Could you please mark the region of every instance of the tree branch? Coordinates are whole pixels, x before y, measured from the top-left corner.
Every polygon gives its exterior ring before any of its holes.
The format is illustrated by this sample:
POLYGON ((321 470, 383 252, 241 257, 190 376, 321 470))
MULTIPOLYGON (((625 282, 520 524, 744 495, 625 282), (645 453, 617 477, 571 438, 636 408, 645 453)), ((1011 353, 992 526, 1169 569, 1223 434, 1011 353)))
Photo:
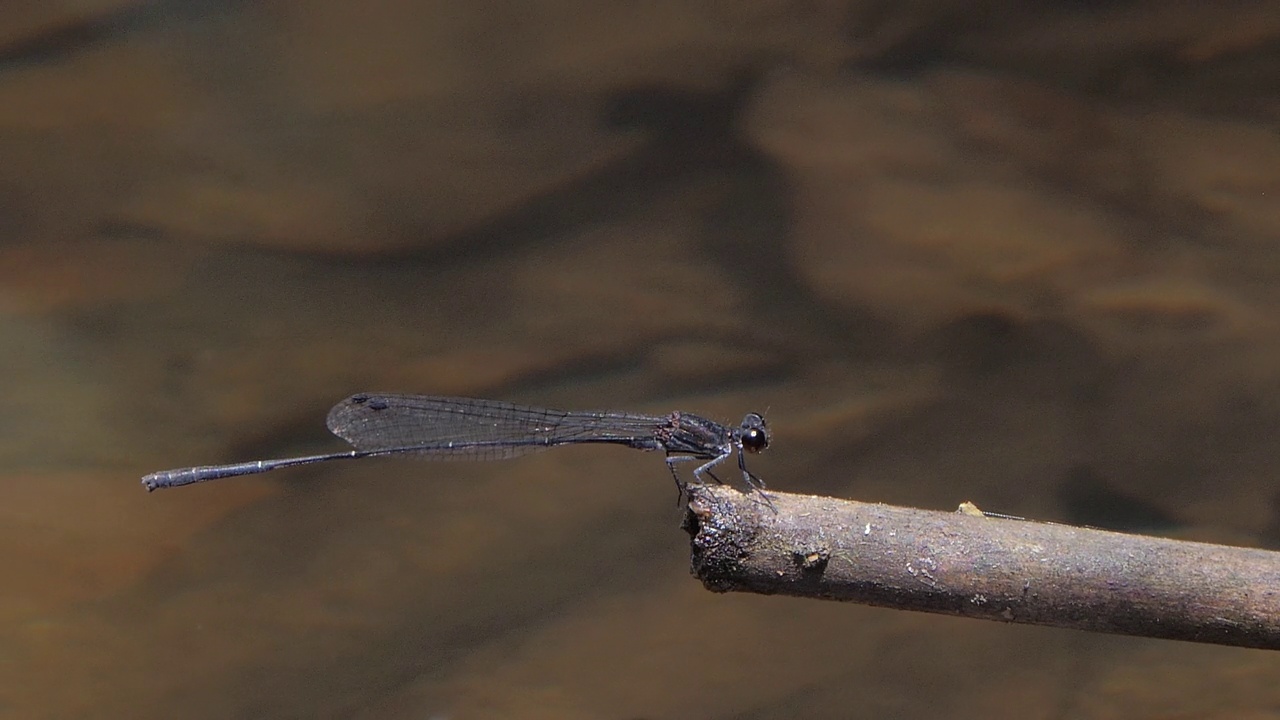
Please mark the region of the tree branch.
POLYGON ((1280 553, 985 516, 978 512, 940 512, 769 491, 776 513, 755 493, 744 494, 726 486, 690 486, 685 528, 692 537, 692 572, 713 592, 743 591, 826 599, 1011 622, 1257 648, 1280 649, 1280 553))

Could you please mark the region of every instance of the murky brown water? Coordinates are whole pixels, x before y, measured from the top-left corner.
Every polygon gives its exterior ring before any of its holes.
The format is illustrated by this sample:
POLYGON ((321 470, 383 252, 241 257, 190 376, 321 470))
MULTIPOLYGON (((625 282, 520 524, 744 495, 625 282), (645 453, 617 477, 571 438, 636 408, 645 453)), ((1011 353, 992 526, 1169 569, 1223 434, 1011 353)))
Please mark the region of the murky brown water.
POLYGON ((147 470, 341 448, 322 426, 329 404, 359 389, 475 395, 566 407, 695 412, 728 421, 760 409, 775 430, 774 447, 752 466, 776 488, 938 508, 968 500, 1000 512, 1243 545, 1280 547, 1280 101, 1280 3, 909 3, 304 4, 104 0, 85 4, 11 3, 0 26, 0 502, 0 718, 174 718, 1258 718, 1280 716, 1280 660, 1275 654, 975 622, 780 598, 709 595, 691 577, 672 486, 658 455, 577 447, 503 463, 447 464, 378 460, 310 467, 147 495, 136 481, 147 470))

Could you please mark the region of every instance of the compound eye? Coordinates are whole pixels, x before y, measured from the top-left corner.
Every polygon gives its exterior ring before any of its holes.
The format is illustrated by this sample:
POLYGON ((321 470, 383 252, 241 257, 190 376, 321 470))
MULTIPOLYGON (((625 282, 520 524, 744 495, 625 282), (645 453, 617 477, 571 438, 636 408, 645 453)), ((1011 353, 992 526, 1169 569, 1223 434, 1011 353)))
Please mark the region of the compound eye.
POLYGON ((743 433, 741 440, 743 448, 749 452, 756 453, 764 449, 768 446, 769 440, 767 432, 760 428, 750 428, 743 433))

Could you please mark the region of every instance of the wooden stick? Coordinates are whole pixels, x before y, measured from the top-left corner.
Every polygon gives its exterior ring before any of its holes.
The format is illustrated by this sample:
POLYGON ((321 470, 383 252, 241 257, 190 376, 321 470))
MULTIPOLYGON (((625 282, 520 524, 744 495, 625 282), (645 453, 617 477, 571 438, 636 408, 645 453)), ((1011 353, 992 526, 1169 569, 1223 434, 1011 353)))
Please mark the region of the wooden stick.
POLYGON ((753 492, 744 494, 728 486, 690 486, 685 526, 692 538, 692 571, 712 592, 744 591, 827 599, 993 620, 1246 647, 1280 649, 1280 553, 985 516, 976 511, 940 512, 769 491, 773 509, 753 492))

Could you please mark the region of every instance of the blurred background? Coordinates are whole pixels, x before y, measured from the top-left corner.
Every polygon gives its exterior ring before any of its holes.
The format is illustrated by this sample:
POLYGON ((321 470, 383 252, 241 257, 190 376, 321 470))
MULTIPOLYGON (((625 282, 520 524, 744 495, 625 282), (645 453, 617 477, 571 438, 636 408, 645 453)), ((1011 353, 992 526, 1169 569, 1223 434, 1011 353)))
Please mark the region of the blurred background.
POLYGON ((691 577, 674 489, 658 454, 576 447, 500 463, 426 463, 388 459, 312 466, 147 495, 137 478, 156 469, 343 449, 323 426, 329 405, 358 390, 471 395, 576 409, 683 410, 734 423, 752 409, 767 415, 775 442, 752 466, 774 488, 945 510, 970 500, 985 510, 1212 542, 1280 548, 1280 1, 757 0, 293 3, 198 0, 9 0, 0 14, 0 648, 0 718, 619 718, 1270 718, 1280 716, 1280 655, 1014 626, 782 598, 709 594, 691 577))

